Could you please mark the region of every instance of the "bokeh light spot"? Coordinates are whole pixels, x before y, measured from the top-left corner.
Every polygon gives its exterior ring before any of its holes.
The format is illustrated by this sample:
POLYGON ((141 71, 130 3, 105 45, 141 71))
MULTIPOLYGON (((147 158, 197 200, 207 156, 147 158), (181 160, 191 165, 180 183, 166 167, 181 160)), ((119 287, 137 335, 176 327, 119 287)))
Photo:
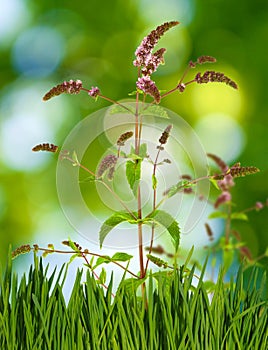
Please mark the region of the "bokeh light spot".
POLYGON ((6 42, 10 41, 13 37, 25 23, 27 23, 30 16, 23 1, 19 0, 10 0, 8 1, 4 0, 0 0, 0 45, 1 46, 5 45, 6 42))
POLYGON ((243 149, 245 144, 245 136, 242 129, 236 121, 226 114, 219 114, 210 114, 206 116, 199 120, 195 126, 195 129, 206 151, 210 153, 213 153, 221 157, 224 161, 228 162, 233 161, 239 156, 243 149))
POLYGON ((158 23, 162 23, 166 21, 175 20, 179 20, 185 25, 191 23, 193 17, 194 11, 194 5, 192 0, 169 0, 167 5, 163 5, 163 1, 159 0, 140 0, 140 7, 144 15, 147 22, 158 23))
POLYGON ((65 43, 61 34, 52 28, 44 26, 40 26, 38 27, 32 28, 24 32, 19 36, 14 45, 12 55, 13 64, 16 70, 27 76, 36 77, 42 77, 47 76, 55 70, 63 58, 65 50, 65 43))

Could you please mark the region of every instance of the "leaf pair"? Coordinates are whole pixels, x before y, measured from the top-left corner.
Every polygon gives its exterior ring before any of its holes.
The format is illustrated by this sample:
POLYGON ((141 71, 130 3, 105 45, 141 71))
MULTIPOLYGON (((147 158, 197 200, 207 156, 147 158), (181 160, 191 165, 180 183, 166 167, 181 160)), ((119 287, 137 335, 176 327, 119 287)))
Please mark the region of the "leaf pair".
POLYGON ((164 227, 166 231, 170 234, 176 252, 179 246, 180 240, 180 230, 179 226, 177 222, 171 215, 164 211, 160 210, 157 210, 147 216, 143 219, 134 219, 133 217, 137 217, 137 213, 133 213, 133 216, 129 213, 120 211, 115 213, 106 220, 101 227, 99 234, 100 246, 101 248, 104 241, 109 232, 118 225, 123 222, 127 222, 131 224, 147 224, 156 226, 160 226, 164 227))

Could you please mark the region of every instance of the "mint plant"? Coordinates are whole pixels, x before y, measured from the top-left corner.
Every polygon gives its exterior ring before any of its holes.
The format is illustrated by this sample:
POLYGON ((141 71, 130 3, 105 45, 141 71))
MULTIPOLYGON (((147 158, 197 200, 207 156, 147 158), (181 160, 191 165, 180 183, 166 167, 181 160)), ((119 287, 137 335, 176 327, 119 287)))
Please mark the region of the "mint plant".
MULTIPOLYGON (((109 263, 113 263, 122 268, 131 275, 137 286, 141 284, 144 292, 144 282, 148 275, 149 262, 163 268, 178 269, 177 262, 181 232, 180 225, 176 218, 162 208, 163 204, 179 193, 193 194, 202 197, 202 193, 196 193, 196 185, 203 181, 210 181, 220 189, 221 193, 216 202, 215 208, 227 203, 231 209, 231 199, 230 190, 233 185, 233 178, 256 173, 260 170, 252 166, 244 167, 239 164, 229 168, 215 156, 209 155, 220 167, 220 173, 193 178, 189 175, 180 175, 178 181, 161 192, 159 185, 158 172, 160 167, 169 166, 171 159, 162 157, 174 126, 168 122, 168 116, 165 110, 159 106, 163 98, 174 93, 184 93, 188 86, 192 84, 223 83, 235 89, 239 88, 237 84, 223 73, 210 70, 203 72, 197 72, 194 77, 188 78, 189 72, 204 64, 213 64, 217 60, 213 57, 204 55, 189 63, 178 82, 172 88, 165 91, 160 90, 151 76, 164 62, 165 47, 154 51, 155 47, 162 36, 169 30, 180 23, 176 21, 170 21, 159 26, 145 37, 135 52, 135 59, 133 63, 137 70, 136 90, 131 94, 135 97, 134 103, 126 103, 115 101, 111 98, 103 95, 99 87, 93 86, 88 90, 80 80, 66 81, 54 87, 44 95, 43 100, 47 101, 56 96, 63 94, 77 94, 84 92, 97 101, 99 97, 110 102, 114 105, 111 113, 128 114, 134 121, 134 129, 127 129, 117 136, 117 140, 100 162, 96 170, 84 165, 77 155, 76 150, 62 149, 53 144, 45 143, 34 146, 33 151, 45 151, 59 154, 59 162, 67 162, 87 173, 87 181, 102 185, 121 206, 121 210, 116 210, 102 224, 99 233, 99 246, 102 247, 108 235, 113 234, 113 229, 123 223, 137 226, 139 267, 139 274, 129 270, 129 263, 132 256, 126 253, 117 252, 111 257, 84 249, 70 239, 62 243, 71 250, 57 250, 51 244, 46 248, 27 245, 20 247, 13 252, 13 257, 29 251, 42 251, 44 255, 55 253, 71 254, 72 258, 82 257, 87 267, 91 269, 99 283, 105 286, 106 273, 104 268, 98 276, 95 271, 98 266, 109 263), (166 124, 159 135, 154 154, 148 153, 148 145, 143 140, 144 117, 151 113, 156 113, 166 124), (121 162, 125 163, 125 174, 129 187, 135 199, 135 209, 129 206, 127 202, 117 193, 111 184, 121 162), (160 227, 170 236, 174 249, 172 253, 166 254, 173 259, 172 264, 152 254, 162 254, 166 251, 160 246, 154 247, 156 230, 160 227), (149 209, 144 210, 141 182, 144 178, 142 168, 145 163, 151 165, 151 177, 150 181, 151 195, 149 209), (148 248, 144 246, 144 226, 150 227, 150 243, 148 248), (132 143, 129 152, 126 146, 132 143), (145 257, 145 247, 148 252, 145 257)), ((229 244, 231 234, 230 221, 235 216, 228 210, 226 215, 227 225, 225 240, 225 245, 229 244)), ((206 227, 208 234, 212 236, 212 232, 207 223, 206 227)))

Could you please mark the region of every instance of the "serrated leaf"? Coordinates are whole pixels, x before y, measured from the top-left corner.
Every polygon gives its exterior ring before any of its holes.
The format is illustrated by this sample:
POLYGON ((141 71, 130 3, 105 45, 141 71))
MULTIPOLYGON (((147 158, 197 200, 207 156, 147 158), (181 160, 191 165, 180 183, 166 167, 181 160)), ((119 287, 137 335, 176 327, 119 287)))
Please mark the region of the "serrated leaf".
POLYGON ((134 195, 136 196, 137 194, 137 190, 140 178, 141 172, 141 160, 136 160, 135 162, 131 161, 127 161, 126 164, 126 176, 131 189, 132 190, 134 195))
POLYGON ((170 214, 166 212, 161 210, 157 210, 152 213, 149 217, 150 218, 155 222, 166 228, 166 229, 171 236, 172 238, 172 242, 175 248, 175 251, 177 251, 179 246, 180 240, 180 230, 179 226, 177 222, 170 214))
POLYGON ((153 190, 156 190, 157 186, 157 179, 155 175, 156 174, 152 174, 152 186, 153 190))
POLYGON ((116 226, 123 222, 129 221, 133 220, 133 217, 129 214, 131 213, 121 212, 116 212, 105 221, 102 225, 100 229, 99 236, 100 244, 100 248, 101 248, 104 241, 104 240, 110 231, 116 226))
POLYGON ((120 261, 122 262, 129 261, 133 256, 126 253, 120 252, 118 252, 114 254, 111 258, 112 261, 120 261))
POLYGON ((239 212, 233 212, 231 215, 231 219, 234 220, 239 220, 248 221, 248 217, 245 213, 239 212))
POLYGON ((145 109, 140 111, 140 112, 143 116, 147 115, 151 115, 166 119, 170 119, 169 118, 167 111, 162 107, 158 105, 149 105, 151 106, 146 106, 146 108, 145 109))
POLYGON ((116 114, 122 114, 130 113, 134 115, 136 111, 134 107, 129 104, 126 105, 126 108, 122 105, 118 104, 115 104, 109 108, 109 114, 113 115, 116 114), (126 109, 127 107, 128 109, 127 111, 126 109))

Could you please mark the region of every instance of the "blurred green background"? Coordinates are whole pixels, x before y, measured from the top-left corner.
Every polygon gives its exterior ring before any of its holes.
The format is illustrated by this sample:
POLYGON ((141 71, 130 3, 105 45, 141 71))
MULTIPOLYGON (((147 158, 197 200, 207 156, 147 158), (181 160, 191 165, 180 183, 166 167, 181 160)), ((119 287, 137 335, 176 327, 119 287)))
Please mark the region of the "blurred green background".
MULTIPOLYGON (((44 243, 55 243, 73 232, 59 206, 55 181, 56 157, 50 154, 33 154, 30 148, 42 142, 51 142, 61 145, 68 134, 77 123, 92 112, 109 104, 99 99, 96 103, 85 94, 74 96, 62 96, 45 103, 41 99, 47 90, 65 80, 81 79, 88 88, 97 85, 105 95, 115 99, 126 98, 128 93, 135 89, 136 69, 132 64, 136 47, 147 33, 165 21, 178 20, 181 24, 172 30, 162 39, 159 47, 167 47, 166 65, 160 68, 154 77, 160 89, 172 88, 178 81, 189 60, 194 60, 201 55, 210 55, 216 57, 218 61, 215 65, 203 68, 223 71, 239 84, 238 92, 224 85, 193 85, 182 94, 175 94, 163 100, 162 105, 178 113, 195 128, 207 151, 216 153, 231 164, 239 160, 244 165, 255 165, 261 169, 261 173, 241 179, 234 188, 234 198, 239 210, 253 206, 257 200, 265 202, 268 195, 268 99, 267 92, 268 70, 268 0, 247 0, 236 2, 229 0, 161 0, 67 1, 0 0, 0 87, 0 234, 1 238, 0 260, 5 261, 9 244, 15 247, 29 242, 44 243)), ((236 224, 243 238, 247 241, 255 256, 262 254, 268 244, 268 218, 267 209, 250 213, 250 221, 236 224)))

